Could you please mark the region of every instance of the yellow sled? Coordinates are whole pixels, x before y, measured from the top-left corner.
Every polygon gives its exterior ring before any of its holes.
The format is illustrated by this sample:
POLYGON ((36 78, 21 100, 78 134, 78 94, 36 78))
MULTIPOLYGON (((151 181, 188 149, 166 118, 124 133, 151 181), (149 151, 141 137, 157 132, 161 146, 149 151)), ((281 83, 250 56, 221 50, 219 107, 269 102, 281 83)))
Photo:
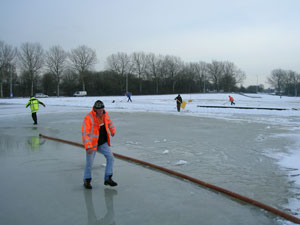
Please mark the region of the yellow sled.
POLYGON ((182 101, 181 108, 184 109, 187 103, 185 102, 187 101, 182 101))

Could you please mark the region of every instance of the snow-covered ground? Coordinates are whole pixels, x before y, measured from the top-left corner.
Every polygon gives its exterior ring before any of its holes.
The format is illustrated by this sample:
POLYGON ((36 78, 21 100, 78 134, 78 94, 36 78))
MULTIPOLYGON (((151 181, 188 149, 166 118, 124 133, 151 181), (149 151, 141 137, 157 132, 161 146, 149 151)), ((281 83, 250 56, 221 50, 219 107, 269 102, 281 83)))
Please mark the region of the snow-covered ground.
MULTIPOLYGON (((39 99, 47 105, 60 106, 60 112, 67 112, 76 110, 81 111, 86 111, 90 109, 95 101, 99 99, 103 101, 107 110, 111 112, 152 112, 184 116, 215 118, 227 120, 241 120, 250 123, 262 123, 272 125, 279 125, 290 132, 286 136, 295 140, 297 144, 290 149, 288 154, 278 152, 271 154, 271 157, 278 159, 279 165, 285 168, 290 168, 290 177, 296 185, 300 185, 299 171, 300 167, 300 140, 298 136, 300 120, 300 97, 282 97, 264 94, 248 94, 244 95, 232 93, 230 95, 234 97, 236 105, 232 109, 228 98, 228 94, 223 94, 181 94, 183 100, 187 102, 185 109, 178 113, 176 109, 176 103, 173 99, 178 95, 159 95, 137 96, 132 96, 133 102, 127 102, 127 98, 123 96, 74 97, 54 97, 39 99), (237 109, 237 107, 270 108, 283 110, 249 109, 237 109), (229 108, 207 108, 198 106, 220 106, 229 108)), ((14 98, 12 99, 0 99, 0 117, 13 117, 22 114, 28 114, 30 110, 24 107, 29 98, 14 98), (5 104, 19 104, 23 106, 13 112, 5 110, 5 104)), ((300 204, 297 198, 289 202, 289 207, 299 213, 300 204)), ((41 107, 38 114, 55 113, 48 109, 41 107)))
MULTIPOLYGON (((262 122, 295 126, 299 125, 300 109, 300 97, 282 97, 264 94, 231 94, 235 99, 236 107, 270 108, 283 110, 242 109, 226 108, 207 108, 198 106, 212 106, 231 107, 230 103, 228 99, 228 94, 181 94, 183 100, 187 102, 185 109, 181 111, 179 115, 208 117, 233 120, 238 119, 249 120, 249 122, 262 122)), ((154 112, 178 114, 176 110, 176 104, 174 99, 177 95, 155 95, 133 96, 133 102, 127 102, 127 97, 123 96, 109 96, 87 97, 53 97, 39 99, 47 105, 64 106, 72 106, 78 109, 82 108, 86 111, 86 108, 91 108, 93 104, 96 100, 101 99, 104 103, 107 110, 118 112, 154 112)), ((26 104, 29 98, 14 98, 12 99, 0 99, 0 103, 17 104, 26 104)), ((27 114, 29 109, 24 109, 15 113, 27 114)), ((70 107, 62 107, 60 111, 70 111, 70 107)), ((41 107, 39 113, 48 112, 41 107)))

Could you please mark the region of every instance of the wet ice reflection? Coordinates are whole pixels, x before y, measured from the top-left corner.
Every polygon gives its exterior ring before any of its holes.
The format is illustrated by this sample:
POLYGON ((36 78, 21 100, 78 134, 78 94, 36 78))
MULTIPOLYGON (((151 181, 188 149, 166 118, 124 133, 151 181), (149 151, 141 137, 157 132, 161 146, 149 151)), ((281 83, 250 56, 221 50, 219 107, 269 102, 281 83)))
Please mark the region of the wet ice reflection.
POLYGON ((39 149, 40 145, 43 145, 44 144, 46 140, 44 139, 42 139, 38 136, 31 136, 27 138, 27 142, 26 142, 28 147, 33 151, 37 151, 39 149))
MULTIPOLYGON (((118 194, 118 191, 113 189, 107 188, 104 189, 104 194, 106 211, 105 215, 101 218, 99 220, 93 203, 93 192, 89 190, 84 190, 83 192, 87 211, 88 225, 108 225, 115 224, 114 213, 114 196, 118 194)), ((105 210, 101 209, 102 210, 98 209, 97 212, 103 214, 105 210)))

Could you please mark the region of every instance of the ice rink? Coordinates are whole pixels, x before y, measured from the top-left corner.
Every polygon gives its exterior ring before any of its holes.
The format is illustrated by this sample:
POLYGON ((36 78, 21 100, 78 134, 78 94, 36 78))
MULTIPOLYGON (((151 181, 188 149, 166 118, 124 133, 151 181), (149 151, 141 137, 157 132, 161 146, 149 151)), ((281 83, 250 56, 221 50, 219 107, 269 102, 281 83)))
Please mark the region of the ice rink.
MULTIPOLYGON (((103 156, 98 154, 95 160, 93 172, 93 191, 83 189, 82 179, 85 162, 85 153, 82 148, 38 137, 41 134, 81 143, 81 126, 83 118, 91 108, 70 108, 69 112, 62 112, 59 106, 47 106, 47 112, 38 114, 39 125, 33 126, 30 114, 5 115, 9 112, 18 112, 19 104, 0 104, 0 175, 1 179, 0 206, 1 224, 9 225, 26 224, 148 224, 196 224, 248 224, 290 224, 286 220, 253 206, 192 183, 140 165, 117 159, 115 160, 114 179, 120 184, 113 189, 103 185, 104 165, 105 161, 103 156)), ((288 148, 296 144, 296 139, 285 137, 289 134, 299 135, 299 130, 292 130, 286 126, 278 124, 252 123, 240 120, 225 120, 210 118, 148 112, 111 112, 107 110, 117 130, 117 135, 112 138, 112 151, 124 155, 142 160, 177 171, 257 200, 288 213, 294 214, 288 206, 289 199, 297 199, 294 183, 289 180, 289 168, 283 169, 279 166, 274 157, 269 157, 273 150, 284 154, 288 152, 288 148)), ((252 115, 254 119, 259 120, 259 115, 252 115)))

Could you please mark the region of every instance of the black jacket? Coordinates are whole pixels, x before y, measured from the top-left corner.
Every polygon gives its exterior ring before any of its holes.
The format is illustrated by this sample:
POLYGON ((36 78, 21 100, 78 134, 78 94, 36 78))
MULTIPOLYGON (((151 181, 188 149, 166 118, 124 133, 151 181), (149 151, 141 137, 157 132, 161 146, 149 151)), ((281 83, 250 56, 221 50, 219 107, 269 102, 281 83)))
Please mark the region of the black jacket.
POLYGON ((179 95, 173 100, 176 100, 177 104, 181 104, 182 103, 182 99, 180 95, 179 95))

